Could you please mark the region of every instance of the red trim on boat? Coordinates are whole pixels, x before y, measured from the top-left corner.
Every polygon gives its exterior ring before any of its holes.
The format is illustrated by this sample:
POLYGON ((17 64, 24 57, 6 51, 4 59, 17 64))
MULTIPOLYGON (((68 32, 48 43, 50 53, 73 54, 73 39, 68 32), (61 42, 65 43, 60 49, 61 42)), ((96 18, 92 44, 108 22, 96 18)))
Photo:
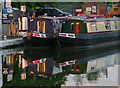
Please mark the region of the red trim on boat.
POLYGON ((97 21, 84 21, 87 22, 99 22, 97 21))
POLYGON ((101 22, 112 21, 120 21, 120 20, 116 19, 117 20, 99 20, 95 21, 97 20, 89 21, 85 21, 85 23, 92 22, 101 22))
POLYGON ((66 36, 66 34, 60 34, 60 36, 66 36))
POLYGON ((117 31, 107 31, 95 32, 86 33, 89 34, 100 33, 112 32, 116 32, 120 31, 120 30, 115 30, 117 31))
POLYGON ((40 37, 40 35, 38 34, 34 34, 35 37, 40 37))

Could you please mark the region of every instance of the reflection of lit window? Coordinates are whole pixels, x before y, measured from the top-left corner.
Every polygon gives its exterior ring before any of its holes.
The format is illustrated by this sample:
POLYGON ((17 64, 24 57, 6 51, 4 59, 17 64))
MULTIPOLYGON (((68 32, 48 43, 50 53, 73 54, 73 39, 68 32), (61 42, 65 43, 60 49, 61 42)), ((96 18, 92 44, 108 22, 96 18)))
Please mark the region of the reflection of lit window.
POLYGON ((111 22, 106 22, 105 25, 106 30, 111 30, 110 23, 111 22))
POLYGON ((71 25, 71 29, 74 34, 74 23, 72 21, 71 25))
POLYGON ((116 30, 117 28, 117 22, 114 22, 115 28, 116 30))
POLYGON ((45 72, 45 62, 43 62, 42 65, 42 72, 45 72))
POLYGON ((24 71, 21 75, 21 79, 24 80, 26 79, 26 73, 24 71))
POLYGON ((8 74, 8 68, 3 68, 3 74, 8 74))
POLYGON ((8 74, 7 77, 7 82, 12 81, 13 77, 13 75, 12 74, 8 74))
POLYGON ((97 30, 96 27, 96 23, 92 23, 90 24, 91 26, 91 31, 96 31, 97 30))

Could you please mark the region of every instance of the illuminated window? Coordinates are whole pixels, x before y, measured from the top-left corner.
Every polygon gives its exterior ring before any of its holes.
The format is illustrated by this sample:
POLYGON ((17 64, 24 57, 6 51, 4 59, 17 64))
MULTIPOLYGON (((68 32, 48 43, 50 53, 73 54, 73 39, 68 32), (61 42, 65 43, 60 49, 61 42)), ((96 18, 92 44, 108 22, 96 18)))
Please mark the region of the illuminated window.
POLYGON ((76 33, 79 33, 79 22, 76 22, 76 33))
POLYGON ((91 28, 91 31, 97 31, 96 27, 96 23, 92 23, 90 24, 91 28))
POLYGON ((74 34, 75 29, 74 31, 74 23, 72 21, 71 25, 71 29, 74 34))
POLYGON ((117 28, 117 22, 114 22, 115 28, 116 30, 117 28))
POLYGON ((39 32, 41 28, 41 22, 39 21, 37 21, 37 31, 39 32))
POLYGON ((41 21, 37 21, 37 31, 40 32, 45 33, 45 21, 39 22, 41 21))
POLYGON ((106 22, 105 25, 106 30, 111 30, 110 23, 111 22, 106 22))
POLYGON ((42 21, 42 33, 45 33, 45 21, 42 21))

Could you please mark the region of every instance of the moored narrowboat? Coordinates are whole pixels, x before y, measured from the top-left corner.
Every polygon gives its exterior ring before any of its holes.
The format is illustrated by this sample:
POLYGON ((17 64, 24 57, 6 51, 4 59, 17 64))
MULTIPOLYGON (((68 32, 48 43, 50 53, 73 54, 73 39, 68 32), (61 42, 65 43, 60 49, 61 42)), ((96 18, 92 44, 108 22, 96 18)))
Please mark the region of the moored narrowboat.
POLYGON ((61 32, 62 22, 64 20, 69 19, 66 17, 42 17, 40 18, 34 18, 30 19, 29 23, 28 32, 29 33, 27 33, 23 36, 24 42, 25 45, 28 46, 34 46, 32 47, 36 46, 34 47, 41 46, 56 46, 57 43, 55 35, 57 35, 55 34, 61 32))
POLYGON ((60 34, 59 32, 59 39, 58 37, 59 45, 60 46, 88 46, 98 44, 102 44, 111 42, 118 41, 120 37, 120 27, 119 22, 120 24, 120 19, 118 18, 100 18, 92 19, 94 18, 90 18, 88 19, 72 19, 64 21, 62 25, 62 30, 60 34))

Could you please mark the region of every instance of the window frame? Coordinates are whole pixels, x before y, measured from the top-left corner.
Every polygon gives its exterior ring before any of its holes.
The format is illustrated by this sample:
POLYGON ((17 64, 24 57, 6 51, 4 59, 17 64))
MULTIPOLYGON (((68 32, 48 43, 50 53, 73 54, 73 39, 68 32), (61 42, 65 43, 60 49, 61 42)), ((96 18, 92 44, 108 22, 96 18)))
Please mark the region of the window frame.
POLYGON ((97 32, 98 30, 97 29, 97 25, 95 21, 94 23, 92 22, 90 23, 91 31, 92 32, 97 32), (91 26, 94 24, 95 26, 91 26), (92 28, 94 27, 95 29, 92 28))

